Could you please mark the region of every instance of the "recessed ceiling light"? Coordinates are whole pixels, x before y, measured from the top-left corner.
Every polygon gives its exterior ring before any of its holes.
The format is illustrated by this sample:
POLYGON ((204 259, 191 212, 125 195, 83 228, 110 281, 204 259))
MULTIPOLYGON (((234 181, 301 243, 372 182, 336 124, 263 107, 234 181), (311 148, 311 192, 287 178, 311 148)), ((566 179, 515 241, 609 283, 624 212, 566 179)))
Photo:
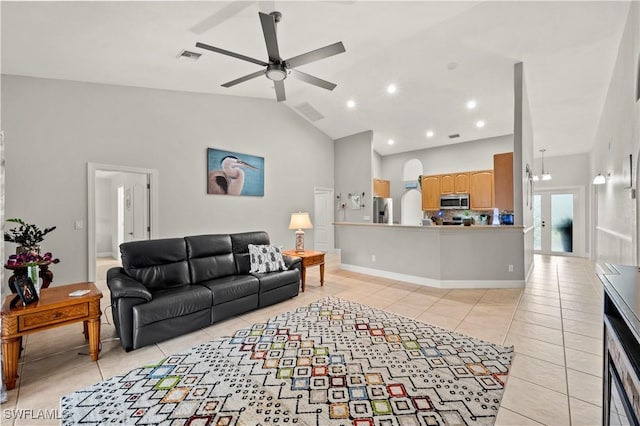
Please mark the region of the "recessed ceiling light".
POLYGON ((481 120, 480 120, 476 122, 476 127, 481 128, 483 128, 485 125, 486 124, 485 121, 481 120))
POLYGON ((356 104, 354 100, 350 99, 351 100, 348 100, 346 104, 349 109, 351 109, 355 108, 356 104))
POLYGON ((434 136, 434 132, 431 130, 430 130, 426 132, 426 137, 428 138, 432 138, 434 136))
POLYGON ((458 67, 458 63, 454 62, 451 62, 447 64, 447 68, 450 70, 453 70, 457 68, 458 67))
POLYGON ((387 141, 388 145, 392 145, 396 142, 392 139, 390 139, 387 141))
POLYGON ((389 84, 391 85, 387 86, 387 93, 392 94, 396 93, 397 89, 397 86, 394 84, 389 84))
POLYGON ((472 109, 476 108, 477 104, 475 100, 469 100, 468 102, 467 100, 466 106, 468 109, 472 109))

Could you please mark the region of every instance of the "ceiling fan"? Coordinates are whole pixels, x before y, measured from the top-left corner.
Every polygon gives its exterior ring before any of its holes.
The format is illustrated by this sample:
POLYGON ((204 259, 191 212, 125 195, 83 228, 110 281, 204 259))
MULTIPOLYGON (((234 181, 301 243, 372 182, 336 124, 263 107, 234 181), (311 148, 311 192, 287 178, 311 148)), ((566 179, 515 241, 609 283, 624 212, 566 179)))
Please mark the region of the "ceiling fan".
POLYGON ((279 12, 275 11, 269 14, 259 12, 260 19, 265 40, 268 56, 267 62, 199 42, 195 46, 246 61, 265 67, 264 69, 222 84, 223 87, 231 87, 235 85, 264 75, 273 82, 278 102, 286 100, 284 84, 284 80, 290 75, 300 80, 328 90, 333 90, 337 85, 295 69, 297 67, 345 52, 342 42, 338 42, 288 59, 282 59, 279 52, 276 30, 276 25, 281 19, 283 15, 279 12))

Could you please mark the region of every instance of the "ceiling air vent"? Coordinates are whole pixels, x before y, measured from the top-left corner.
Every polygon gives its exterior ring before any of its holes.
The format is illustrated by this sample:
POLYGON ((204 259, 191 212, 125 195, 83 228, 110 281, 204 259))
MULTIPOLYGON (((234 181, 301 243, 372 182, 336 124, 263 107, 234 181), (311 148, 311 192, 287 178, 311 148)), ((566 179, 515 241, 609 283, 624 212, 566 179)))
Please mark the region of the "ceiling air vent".
POLYGON ((309 120, 313 122, 323 119, 324 117, 323 115, 307 102, 304 103, 296 106, 295 107, 298 111, 309 120))
POLYGON ((447 136, 451 139, 459 138, 461 136, 458 134, 452 134, 447 136))
POLYGON ((182 50, 177 56, 177 58, 182 59, 194 61, 197 61, 201 56, 201 54, 199 53, 194 52, 186 50, 182 50))

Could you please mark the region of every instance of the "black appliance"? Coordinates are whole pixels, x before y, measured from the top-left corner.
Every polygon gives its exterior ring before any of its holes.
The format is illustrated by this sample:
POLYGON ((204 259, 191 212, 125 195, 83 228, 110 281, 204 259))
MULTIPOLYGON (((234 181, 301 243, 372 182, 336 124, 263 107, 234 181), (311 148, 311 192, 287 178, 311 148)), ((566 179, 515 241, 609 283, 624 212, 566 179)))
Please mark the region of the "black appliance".
POLYGON ((605 288, 604 311, 604 348, 603 393, 603 425, 640 425, 640 323, 639 319, 640 307, 640 269, 636 267, 606 264, 602 269, 608 269, 612 273, 598 274, 605 288))

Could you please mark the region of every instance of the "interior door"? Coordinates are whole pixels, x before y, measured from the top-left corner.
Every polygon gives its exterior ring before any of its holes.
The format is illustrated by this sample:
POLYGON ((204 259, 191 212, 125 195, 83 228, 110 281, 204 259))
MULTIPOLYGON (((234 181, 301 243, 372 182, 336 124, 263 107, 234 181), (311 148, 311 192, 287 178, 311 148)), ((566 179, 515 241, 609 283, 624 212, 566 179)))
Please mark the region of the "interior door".
POLYGON ((334 250, 334 230, 333 203, 334 193, 333 189, 323 188, 316 188, 314 194, 314 221, 313 225, 314 237, 314 249, 327 252, 334 250))
POLYGON ((149 216, 149 194, 146 175, 140 175, 137 182, 134 183, 132 188, 133 196, 133 220, 132 239, 133 241, 149 239, 149 226, 148 222, 149 216))
POLYGON ((123 189, 124 198, 119 215, 122 215, 123 221, 121 225, 123 228, 124 242, 143 240, 149 239, 149 198, 148 175, 140 173, 128 173, 124 172, 118 174, 117 178, 123 189))
POLYGON ((580 250, 582 218, 580 207, 580 191, 573 190, 557 191, 534 191, 533 200, 534 251, 541 254, 564 255, 581 255, 580 250))

